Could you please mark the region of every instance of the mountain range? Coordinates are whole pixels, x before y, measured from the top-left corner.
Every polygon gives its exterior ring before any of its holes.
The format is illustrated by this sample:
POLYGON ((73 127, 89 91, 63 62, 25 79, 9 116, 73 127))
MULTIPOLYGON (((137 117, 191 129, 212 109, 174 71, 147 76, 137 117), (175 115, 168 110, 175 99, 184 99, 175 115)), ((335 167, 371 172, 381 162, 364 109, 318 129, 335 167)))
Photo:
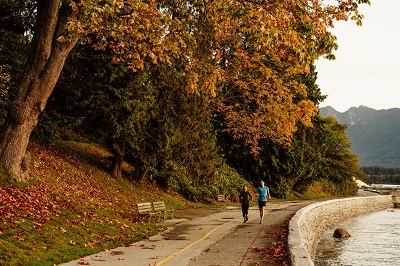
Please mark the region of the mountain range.
POLYGON ((320 108, 321 115, 326 117, 329 116, 335 117, 340 123, 348 125, 346 132, 352 144, 351 151, 359 157, 360 161, 360 166, 377 166, 395 168, 400 168, 400 108, 396 108, 377 110, 362 105, 358 107, 352 107, 345 112, 339 112, 330 106, 320 108))

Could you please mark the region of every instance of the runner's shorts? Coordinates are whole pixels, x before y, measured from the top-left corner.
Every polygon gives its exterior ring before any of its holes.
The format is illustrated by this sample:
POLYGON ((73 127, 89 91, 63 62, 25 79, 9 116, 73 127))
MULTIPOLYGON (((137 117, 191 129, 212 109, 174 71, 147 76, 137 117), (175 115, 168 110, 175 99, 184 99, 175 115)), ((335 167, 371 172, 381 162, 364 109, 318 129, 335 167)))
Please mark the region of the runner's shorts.
POLYGON ((258 204, 259 208, 265 207, 266 205, 266 201, 258 201, 258 204))

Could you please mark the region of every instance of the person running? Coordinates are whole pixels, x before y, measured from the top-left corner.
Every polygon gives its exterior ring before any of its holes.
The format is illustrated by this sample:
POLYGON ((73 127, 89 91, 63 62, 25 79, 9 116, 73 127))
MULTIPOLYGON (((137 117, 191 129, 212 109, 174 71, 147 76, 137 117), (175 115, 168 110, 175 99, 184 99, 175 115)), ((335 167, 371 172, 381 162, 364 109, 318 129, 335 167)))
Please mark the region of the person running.
POLYGON ((257 193, 259 194, 258 200, 258 204, 260 213, 260 224, 263 224, 263 220, 266 203, 268 198, 271 198, 270 194, 269 189, 266 185, 265 187, 264 181, 262 181, 261 180, 260 185, 257 189, 257 193))
POLYGON ((245 185, 244 185, 240 194, 239 198, 241 202, 243 219, 245 224, 248 220, 248 212, 250 204, 251 200, 252 202, 252 197, 251 193, 247 190, 247 186, 245 185))

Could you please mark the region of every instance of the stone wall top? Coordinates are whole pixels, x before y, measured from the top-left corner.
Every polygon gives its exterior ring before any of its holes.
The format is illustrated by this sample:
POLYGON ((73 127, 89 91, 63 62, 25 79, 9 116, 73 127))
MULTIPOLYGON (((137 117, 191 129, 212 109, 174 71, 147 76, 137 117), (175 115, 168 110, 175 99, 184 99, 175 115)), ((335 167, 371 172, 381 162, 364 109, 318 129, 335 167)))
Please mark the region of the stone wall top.
POLYGON ((315 253, 315 247, 323 232, 328 228, 348 218, 362 214, 368 213, 382 209, 395 207, 391 195, 383 196, 357 197, 350 198, 338 199, 320 202, 306 206, 298 211, 292 218, 289 223, 288 244, 289 254, 291 261, 291 265, 296 266, 310 266, 315 265, 313 261, 315 253))

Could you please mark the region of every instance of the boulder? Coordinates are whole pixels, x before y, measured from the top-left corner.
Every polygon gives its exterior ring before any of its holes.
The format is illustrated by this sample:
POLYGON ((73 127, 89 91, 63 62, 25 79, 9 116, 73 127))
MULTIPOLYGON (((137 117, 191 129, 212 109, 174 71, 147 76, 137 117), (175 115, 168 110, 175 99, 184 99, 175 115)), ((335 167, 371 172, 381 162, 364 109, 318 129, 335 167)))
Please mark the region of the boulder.
POLYGON ((345 230, 346 229, 341 228, 337 228, 334 232, 333 237, 336 238, 347 238, 352 236, 345 230))

